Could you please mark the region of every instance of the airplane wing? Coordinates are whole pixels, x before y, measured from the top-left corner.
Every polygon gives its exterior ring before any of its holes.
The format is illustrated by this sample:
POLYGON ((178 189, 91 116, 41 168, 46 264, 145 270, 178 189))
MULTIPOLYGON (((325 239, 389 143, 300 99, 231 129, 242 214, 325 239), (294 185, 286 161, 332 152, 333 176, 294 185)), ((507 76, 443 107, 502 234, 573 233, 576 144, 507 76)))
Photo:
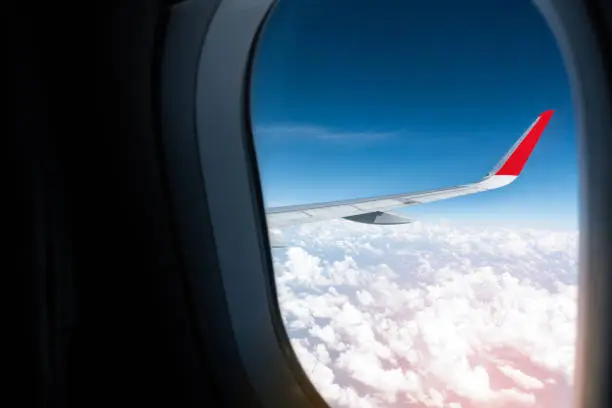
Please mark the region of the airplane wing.
POLYGON ((388 212, 392 209, 442 200, 477 193, 502 187, 511 183, 518 177, 550 119, 554 111, 550 110, 541 114, 524 133, 494 168, 491 172, 478 182, 433 190, 345 200, 330 202, 270 208, 266 210, 267 220, 269 228, 277 228, 297 224, 313 222, 339 218, 362 223, 384 225, 408 224, 414 220, 388 212))

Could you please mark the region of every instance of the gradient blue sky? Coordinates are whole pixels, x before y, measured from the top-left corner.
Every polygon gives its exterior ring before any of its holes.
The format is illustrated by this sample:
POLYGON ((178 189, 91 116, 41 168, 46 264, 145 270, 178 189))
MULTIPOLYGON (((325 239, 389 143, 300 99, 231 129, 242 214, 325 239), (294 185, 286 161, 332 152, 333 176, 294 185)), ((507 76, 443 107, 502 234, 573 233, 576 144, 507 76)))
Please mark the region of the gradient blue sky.
POLYGON ((403 209, 404 213, 420 220, 446 219, 518 226, 569 228, 577 227, 577 161, 573 106, 564 64, 555 40, 541 15, 528 0, 430 1, 378 0, 281 0, 266 26, 255 57, 251 106, 257 152, 266 206, 297 204, 430 189, 475 181, 486 175, 542 110, 555 109, 555 113, 523 172, 514 184, 496 191, 403 209))

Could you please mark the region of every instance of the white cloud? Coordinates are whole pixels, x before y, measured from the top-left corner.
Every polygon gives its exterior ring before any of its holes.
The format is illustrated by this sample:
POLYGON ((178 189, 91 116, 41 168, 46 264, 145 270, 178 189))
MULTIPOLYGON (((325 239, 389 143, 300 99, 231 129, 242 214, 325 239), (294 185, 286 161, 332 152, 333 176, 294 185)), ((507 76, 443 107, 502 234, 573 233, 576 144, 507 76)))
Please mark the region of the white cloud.
POLYGON ((302 365, 322 395, 335 407, 398 407, 403 406, 457 408, 552 406, 550 401, 565 401, 572 384, 576 310, 577 233, 533 230, 514 230, 414 224, 392 227, 378 227, 341 221, 305 225, 283 231, 284 240, 303 245, 273 251, 280 304, 287 329, 302 365))
POLYGON ((544 383, 536 378, 529 376, 525 374, 521 371, 517 369, 507 365, 503 365, 498 367, 500 371, 513 380, 522 388, 527 389, 540 389, 545 387, 544 383))
POLYGON ((325 127, 305 124, 274 124, 276 125, 260 126, 254 131, 259 138, 273 137, 278 138, 288 138, 290 141, 296 138, 315 139, 332 142, 350 142, 377 141, 387 139, 395 136, 400 132, 396 131, 382 131, 372 130, 352 131, 333 129, 325 127))

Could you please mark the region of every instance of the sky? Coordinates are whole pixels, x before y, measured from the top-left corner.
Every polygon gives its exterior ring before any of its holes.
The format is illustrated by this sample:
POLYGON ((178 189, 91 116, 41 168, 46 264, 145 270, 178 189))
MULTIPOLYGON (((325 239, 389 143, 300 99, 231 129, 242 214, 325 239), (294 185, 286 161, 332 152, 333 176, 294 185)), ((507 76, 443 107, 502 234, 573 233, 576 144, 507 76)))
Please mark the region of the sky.
POLYGON ((554 37, 539 12, 526 0, 472 1, 338 0, 332 1, 294 0, 279 2, 265 26, 255 54, 251 87, 251 117, 264 197, 268 207, 417 191, 473 182, 486 175, 540 113, 551 108, 556 111, 520 177, 511 185, 494 191, 403 209, 406 215, 423 221, 447 219, 470 224, 577 229, 577 158, 572 99, 564 64, 554 37))

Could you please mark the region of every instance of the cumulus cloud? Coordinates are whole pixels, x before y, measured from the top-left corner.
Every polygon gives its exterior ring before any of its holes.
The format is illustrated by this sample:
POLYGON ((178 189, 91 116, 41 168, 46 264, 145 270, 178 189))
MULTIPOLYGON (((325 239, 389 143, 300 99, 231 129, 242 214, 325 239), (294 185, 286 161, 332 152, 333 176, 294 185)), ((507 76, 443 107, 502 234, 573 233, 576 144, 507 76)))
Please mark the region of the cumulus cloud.
POLYGON ((284 240, 292 244, 289 248, 273 250, 277 286, 283 319, 299 359, 318 390, 335 407, 434 407, 451 408, 510 407, 563 407, 570 399, 573 375, 577 285, 577 232, 564 232, 455 226, 448 224, 427 225, 418 223, 391 227, 379 227, 340 221, 304 225, 283 230, 284 240))
POLYGON ((500 371, 514 381, 519 386, 524 389, 539 389, 544 388, 544 383, 536 378, 527 375, 521 371, 517 369, 507 365, 503 365, 498 367, 500 371))

